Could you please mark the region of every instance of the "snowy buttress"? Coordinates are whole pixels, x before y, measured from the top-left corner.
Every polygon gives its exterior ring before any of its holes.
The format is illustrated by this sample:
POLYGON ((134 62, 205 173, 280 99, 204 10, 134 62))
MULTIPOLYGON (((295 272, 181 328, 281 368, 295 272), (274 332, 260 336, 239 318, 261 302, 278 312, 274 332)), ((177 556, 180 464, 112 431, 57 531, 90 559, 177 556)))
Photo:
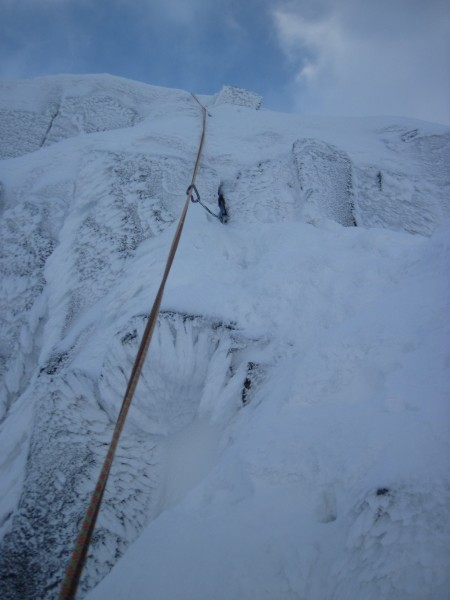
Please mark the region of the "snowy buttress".
MULTIPOLYGON (((153 597, 160 599, 356 600, 387 597, 402 600, 445 600, 450 586, 447 564, 450 557, 449 504, 449 299, 450 133, 448 127, 404 119, 318 119, 264 111, 258 95, 226 85, 216 96, 200 96, 208 110, 206 145, 197 183, 203 201, 217 211, 217 190, 221 183, 231 220, 224 226, 196 205, 189 209, 184 235, 168 282, 160 318, 111 473, 79 594, 94 600, 153 597)), ((107 76, 66 76, 0 83, 0 130, 3 143, 0 170, 0 591, 1 600, 55 599, 80 522, 100 469, 191 176, 200 134, 201 115, 192 95, 107 76)))

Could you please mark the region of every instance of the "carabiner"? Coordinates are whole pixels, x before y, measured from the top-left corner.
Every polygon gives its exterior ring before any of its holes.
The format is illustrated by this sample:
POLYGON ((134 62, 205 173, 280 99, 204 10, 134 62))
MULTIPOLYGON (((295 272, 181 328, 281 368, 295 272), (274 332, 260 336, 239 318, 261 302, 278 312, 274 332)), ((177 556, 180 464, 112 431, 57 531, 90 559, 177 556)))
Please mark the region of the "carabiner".
POLYGON ((198 191, 195 185, 193 184, 191 184, 187 189, 187 190, 186 194, 190 196, 190 198, 191 202, 195 203, 200 202, 200 196, 198 191), (191 195, 191 190, 195 190, 194 191, 196 195, 196 200, 194 197, 192 193, 191 195))

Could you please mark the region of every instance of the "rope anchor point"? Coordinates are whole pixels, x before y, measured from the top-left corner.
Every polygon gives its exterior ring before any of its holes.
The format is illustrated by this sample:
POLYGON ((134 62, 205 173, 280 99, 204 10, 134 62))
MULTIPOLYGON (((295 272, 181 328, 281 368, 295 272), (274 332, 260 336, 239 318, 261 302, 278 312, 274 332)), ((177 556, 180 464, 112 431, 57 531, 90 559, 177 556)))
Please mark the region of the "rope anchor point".
POLYGON ((198 203, 212 216, 218 219, 223 224, 227 223, 228 219, 228 213, 226 207, 225 200, 220 187, 219 190, 219 197, 218 202, 220 214, 216 214, 209 209, 201 200, 200 195, 195 185, 191 184, 187 189, 186 194, 190 199, 192 203, 198 203))
POLYGON ((195 184, 191 184, 187 189, 186 194, 191 197, 190 198, 191 202, 196 203, 200 202, 200 196, 195 184), (192 194, 192 191, 196 192, 195 193, 196 197, 192 194))

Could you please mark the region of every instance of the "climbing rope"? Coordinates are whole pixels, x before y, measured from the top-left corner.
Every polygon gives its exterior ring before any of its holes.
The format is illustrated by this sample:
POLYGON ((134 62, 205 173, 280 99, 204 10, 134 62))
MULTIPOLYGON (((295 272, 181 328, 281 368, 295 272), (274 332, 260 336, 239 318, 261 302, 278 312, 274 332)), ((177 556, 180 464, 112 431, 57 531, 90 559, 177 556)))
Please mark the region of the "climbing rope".
POLYGON ((195 182, 203 149, 206 129, 206 110, 193 93, 192 95, 202 110, 202 132, 191 182, 188 188, 185 202, 170 249, 161 283, 154 301, 129 380, 120 411, 105 460, 79 532, 72 555, 68 564, 59 595, 59 600, 73 600, 75 597, 100 508, 115 453, 124 424, 144 363, 156 324, 159 313, 165 287, 175 256, 184 225, 191 197, 191 192, 195 187, 195 182))

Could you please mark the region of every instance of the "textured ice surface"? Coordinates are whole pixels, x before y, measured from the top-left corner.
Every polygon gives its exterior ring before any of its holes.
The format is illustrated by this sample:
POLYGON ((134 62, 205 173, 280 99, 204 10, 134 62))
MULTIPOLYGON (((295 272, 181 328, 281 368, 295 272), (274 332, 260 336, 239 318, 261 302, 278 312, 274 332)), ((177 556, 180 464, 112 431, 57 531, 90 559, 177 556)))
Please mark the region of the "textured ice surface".
POLYGON ((244 89, 233 86, 223 86, 221 90, 217 95, 215 102, 216 105, 225 103, 226 104, 231 104, 237 106, 241 106, 253 109, 260 109, 262 102, 262 97, 254 93, 244 89))

